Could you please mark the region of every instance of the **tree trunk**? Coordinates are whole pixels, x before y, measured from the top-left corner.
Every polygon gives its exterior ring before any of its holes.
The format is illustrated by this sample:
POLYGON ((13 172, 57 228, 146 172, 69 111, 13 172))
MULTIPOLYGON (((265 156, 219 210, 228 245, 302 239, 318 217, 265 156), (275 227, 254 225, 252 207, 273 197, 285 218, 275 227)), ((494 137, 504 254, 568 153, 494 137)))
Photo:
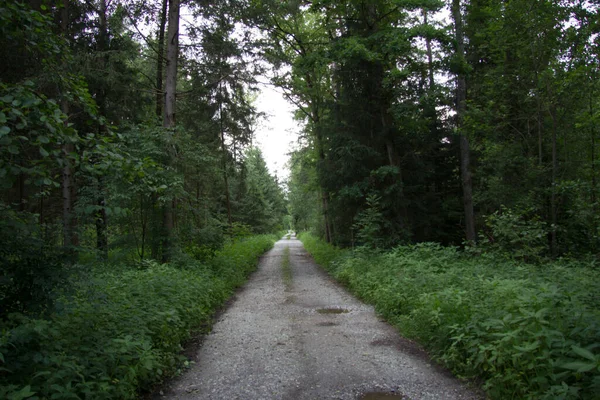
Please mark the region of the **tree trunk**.
MULTIPOLYGON (((325 235, 325 239, 327 243, 332 243, 332 230, 329 212, 329 193, 325 188, 321 188, 321 199, 323 212, 325 235)), ((323 146, 323 139, 320 130, 320 119, 317 105, 313 104, 312 107, 312 119, 315 126, 315 143, 320 163, 324 162, 325 158, 323 146)))
MULTIPOLYGON (((428 68, 429 90, 432 91, 434 87, 434 81, 433 58, 431 40, 429 37, 426 37, 426 51, 428 62, 428 68)), ((425 9, 423 9, 424 25, 428 25, 428 11, 425 9)))
POLYGON ((108 247, 107 224, 106 204, 105 197, 103 193, 104 186, 103 183, 103 179, 100 178, 98 181, 98 189, 99 195, 97 201, 97 205, 99 209, 96 215, 96 227, 97 249, 100 258, 104 260, 108 259, 108 247))
MULTIPOLYGON (((73 172, 71 164, 68 159, 75 150, 73 144, 67 143, 62 146, 62 151, 66 161, 62 171, 62 194, 63 216, 63 243, 65 247, 74 247, 79 245, 79 239, 77 233, 77 226, 74 213, 75 193, 75 188, 73 172)), ((61 28, 63 37, 68 38, 69 12, 69 0, 63 0, 63 7, 61 11, 61 28)), ((62 93, 61 110, 65 115, 69 115, 69 104, 64 92, 62 93)), ((65 125, 68 123, 65 120, 65 125)))
POLYGON ((461 69, 458 73, 457 78, 456 108, 457 114, 457 121, 460 137, 460 166, 463 195, 463 203, 465 218, 465 228, 466 238, 468 242, 475 243, 476 239, 474 210, 472 196, 472 180, 470 168, 470 147, 468 139, 463 129, 463 124, 466 107, 466 79, 463 69, 465 55, 463 27, 460 0, 452 0, 452 12, 455 26, 456 46, 456 51, 458 56, 461 61, 461 69))
POLYGON ((551 252, 553 257, 558 256, 557 229, 557 201, 556 188, 558 167, 557 148, 557 126, 555 105, 552 105, 550 112, 552 121, 552 161, 551 184, 551 252))
MULTIPOLYGON (((178 57, 179 22, 180 8, 180 0, 169 0, 168 19, 166 70, 164 118, 163 123, 163 127, 174 130, 176 123, 176 111, 175 113, 176 99, 177 65, 178 57)), ((173 211, 173 202, 167 202, 164 207, 163 222, 163 246, 162 261, 167 262, 170 260, 172 251, 172 239, 174 222, 173 211)))
POLYGON ((168 35, 166 65, 165 100, 163 127, 171 129, 175 127, 176 119, 175 111, 176 99, 177 66, 178 56, 179 26, 180 0, 169 0, 168 19, 168 35))
MULTIPOLYGON (((104 193, 104 182, 101 176, 97 184, 97 192, 98 194, 96 203, 99 208, 96 214, 95 222, 96 226, 97 250, 101 259, 108 260, 108 246, 107 227, 108 223, 106 209, 106 201, 104 193)), ((99 9, 99 22, 98 51, 102 57, 102 63, 101 68, 104 69, 108 68, 107 57, 106 53, 109 49, 109 38, 107 18, 107 4, 106 0, 100 0, 99 9)), ((96 97, 96 101, 101 115, 106 115, 106 94, 104 88, 100 88, 96 97)), ((99 134, 102 134, 103 126, 99 126, 99 134)))
POLYGON ((223 101, 222 88, 222 84, 219 84, 220 95, 219 106, 220 131, 220 135, 222 155, 222 162, 223 174, 225 190, 226 202, 228 220, 228 224, 231 228, 232 222, 232 218, 229 186, 227 170, 227 152, 225 144, 224 135, 224 126, 223 109, 222 105, 223 101))
POLYGON ((158 118, 162 117, 163 109, 163 104, 165 100, 163 88, 163 76, 164 54, 165 30, 167 19, 167 10, 168 0, 163 0, 160 18, 158 35, 157 60, 156 89, 156 107, 155 112, 158 118))

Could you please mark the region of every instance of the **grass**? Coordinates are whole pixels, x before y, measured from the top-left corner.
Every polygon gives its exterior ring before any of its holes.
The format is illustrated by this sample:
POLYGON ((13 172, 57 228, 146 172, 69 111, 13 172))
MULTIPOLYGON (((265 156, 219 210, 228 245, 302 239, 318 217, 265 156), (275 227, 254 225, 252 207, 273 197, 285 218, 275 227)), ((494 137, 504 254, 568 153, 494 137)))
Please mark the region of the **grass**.
POLYGON ((516 262, 492 253, 477 255, 464 253, 456 249, 429 243, 399 247, 387 252, 347 251, 334 248, 307 234, 300 237, 306 248, 327 271, 362 299, 374 305, 377 311, 403 334, 422 343, 438 361, 449 367, 458 376, 483 381, 483 387, 492 399, 597 399, 600 392, 600 289, 597 269, 594 265, 563 260, 542 265, 533 265, 516 262))
POLYGON ((194 331, 209 329, 213 314, 256 267, 258 257, 274 244, 275 237, 263 235, 228 244, 210 259, 201 263, 189 259, 180 265, 162 265, 152 261, 130 266, 119 265, 112 270, 103 265, 79 275, 68 292, 58 293, 54 312, 44 319, 15 313, 7 320, 0 323, 0 398, 12 400, 81 398, 90 399, 133 399, 142 390, 179 371, 184 360, 181 354, 182 345, 194 331))
POLYGON ((282 262, 282 271, 283 279, 286 291, 290 291, 292 288, 292 272, 290 264, 290 257, 289 259, 290 252, 289 247, 285 247, 282 262))

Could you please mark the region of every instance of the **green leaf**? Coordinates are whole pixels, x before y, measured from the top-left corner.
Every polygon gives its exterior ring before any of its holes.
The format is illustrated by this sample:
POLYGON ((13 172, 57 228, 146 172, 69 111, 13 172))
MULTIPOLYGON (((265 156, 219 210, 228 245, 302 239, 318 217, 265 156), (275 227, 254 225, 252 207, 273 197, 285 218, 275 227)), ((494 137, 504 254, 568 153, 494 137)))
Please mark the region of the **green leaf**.
POLYGON ((40 143, 44 143, 45 144, 50 142, 50 140, 45 136, 39 136, 38 139, 40 143))
POLYGON ((40 154, 44 157, 48 157, 49 155, 49 153, 42 147, 40 147, 39 150, 40 154))
POLYGON ((98 208, 98 206, 94 205, 87 205, 84 209, 84 213, 88 215, 90 215, 96 212, 98 208))
POLYGON ((20 391, 16 392, 11 395, 11 400, 21 400, 26 399, 34 395, 36 392, 31 391, 31 387, 32 386, 28 385, 24 387, 23 387, 20 391))
POLYGON ((593 369, 597 366, 593 363, 587 363, 579 361, 574 361, 576 362, 572 362, 561 365, 562 368, 572 370, 580 373, 585 372, 591 371, 593 369))
POLYGON ((8 152, 15 155, 19 154, 19 150, 18 150, 17 146, 13 145, 9 145, 11 146, 8 146, 8 152))
POLYGON ((5 103, 9 103, 12 102, 13 98, 14 97, 10 95, 6 95, 2 97, 1 96, 0 101, 1 101, 5 103))
POLYGON ((11 129, 7 126, 2 126, 0 129, 0 136, 3 136, 9 133, 10 133, 11 129))
POLYGON ((582 357, 595 362, 596 358, 593 353, 592 354, 589 350, 576 346, 572 346, 572 348, 573 352, 582 357))

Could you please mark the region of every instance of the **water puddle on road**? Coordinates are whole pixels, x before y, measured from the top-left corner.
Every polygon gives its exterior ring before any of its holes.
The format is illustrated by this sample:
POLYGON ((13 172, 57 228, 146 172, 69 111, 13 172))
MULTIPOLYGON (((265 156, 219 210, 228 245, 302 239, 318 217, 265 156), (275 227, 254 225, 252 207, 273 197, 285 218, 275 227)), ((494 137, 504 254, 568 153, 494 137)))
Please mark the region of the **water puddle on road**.
POLYGON ((359 400, 380 400, 399 399, 403 399, 404 397, 403 395, 396 393, 369 392, 371 393, 366 393, 359 397, 359 400))
POLYGON ((326 322, 320 322, 315 325, 320 326, 328 327, 332 326, 337 326, 340 324, 335 322, 329 321, 326 322))
POLYGON ((348 313, 349 311, 350 310, 339 308, 320 308, 322 309, 317 309, 316 311, 321 314, 339 314, 348 313))

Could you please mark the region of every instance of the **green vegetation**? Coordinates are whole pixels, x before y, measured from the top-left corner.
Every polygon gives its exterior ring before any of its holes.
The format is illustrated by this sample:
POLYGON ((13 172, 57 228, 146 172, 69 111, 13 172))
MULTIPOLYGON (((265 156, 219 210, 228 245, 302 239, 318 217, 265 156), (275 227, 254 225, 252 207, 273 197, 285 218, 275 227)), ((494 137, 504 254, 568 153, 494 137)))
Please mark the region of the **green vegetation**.
POLYGON ((181 346, 193 332, 206 332, 210 327, 213 314, 256 266, 258 257, 274 244, 275 237, 262 235, 227 244, 210 259, 200 262, 189 259, 179 265, 160 264, 153 261, 136 262, 129 265, 97 265, 90 270, 88 265, 74 271, 69 289, 55 293, 55 311, 46 318, 11 313, 0 325, 0 397, 4 399, 48 399, 52 398, 131 399, 140 391, 179 371, 186 359, 180 355, 181 346))
POLYGON ((290 252, 289 247, 286 247, 283 254, 282 259, 282 272, 284 284, 287 291, 291 290, 292 284, 292 272, 290 264, 290 252))
POLYGON ((536 255, 587 257, 600 251, 600 193, 598 160, 600 104, 598 1, 466 0, 366 1, 362 0, 293 2, 264 2, 263 28, 269 35, 267 58, 276 65, 286 65, 274 79, 297 107, 297 116, 305 122, 302 146, 293 153, 290 164, 289 207, 295 230, 310 230, 341 247, 363 245, 388 249, 400 244, 435 242, 458 247, 467 242, 506 240, 508 231, 499 232, 488 227, 489 218, 514 225, 513 240, 536 238, 536 255))
POLYGON ((362 247, 356 254, 333 249, 305 237, 314 256, 409 335, 418 337, 461 376, 483 375, 490 393, 497 397, 586 397, 598 390, 597 262, 600 246, 599 134, 600 110, 599 0, 410 0, 221 1, 205 2, 118 0, 0 0, 0 346, 0 396, 61 398, 60 390, 93 398, 106 387, 107 396, 125 397, 177 367, 172 354, 191 327, 197 327, 246 273, 245 246, 253 247, 253 236, 289 229, 309 231, 340 247, 362 247), (259 83, 267 78, 294 104, 302 135, 290 161, 290 178, 283 184, 269 172, 253 137, 261 117, 255 106, 259 83))
POLYGON ((374 252, 364 248, 354 251, 338 249, 304 233, 300 238, 318 263, 353 292, 370 304, 405 336, 416 339, 427 348, 435 359, 451 368, 459 377, 483 379, 483 386, 492 399, 596 399, 600 390, 600 288, 597 283, 598 268, 595 263, 574 262, 563 260, 537 265, 512 260, 497 252, 490 252, 479 255, 462 252, 455 248, 428 243, 397 247, 386 252, 374 252))

